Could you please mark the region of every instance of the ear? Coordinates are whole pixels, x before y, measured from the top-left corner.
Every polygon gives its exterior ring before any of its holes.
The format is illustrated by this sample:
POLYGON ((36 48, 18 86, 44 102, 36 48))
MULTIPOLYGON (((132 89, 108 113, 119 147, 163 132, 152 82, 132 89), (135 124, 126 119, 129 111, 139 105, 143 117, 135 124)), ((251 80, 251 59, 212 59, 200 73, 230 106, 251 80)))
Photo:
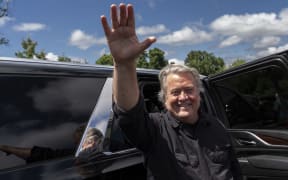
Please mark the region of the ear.
POLYGON ((167 101, 165 99, 164 106, 167 110, 167 101))

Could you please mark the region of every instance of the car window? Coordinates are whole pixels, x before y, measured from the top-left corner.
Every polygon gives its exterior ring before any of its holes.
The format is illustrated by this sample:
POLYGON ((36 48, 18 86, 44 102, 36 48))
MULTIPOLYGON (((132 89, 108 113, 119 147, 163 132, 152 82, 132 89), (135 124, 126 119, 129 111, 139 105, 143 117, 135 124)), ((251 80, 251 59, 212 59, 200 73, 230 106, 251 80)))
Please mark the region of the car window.
POLYGON ((76 156, 83 155, 83 156, 88 154, 92 152, 100 152, 107 149, 103 147, 108 145, 103 143, 106 143, 110 141, 111 127, 107 127, 107 124, 111 121, 112 103, 112 78, 107 78, 107 79, 99 96, 98 102, 95 106, 93 111, 89 119, 89 121, 83 137, 76 153, 76 156))
MULTIPOLYGON (((111 112, 109 121, 107 127, 104 144, 104 150, 113 152, 117 151, 132 148, 134 147, 125 136, 119 126, 119 122, 117 120, 113 115, 113 112, 111 112)), ((154 82, 142 81, 143 82, 139 82, 139 87, 141 92, 144 97, 146 111, 149 112, 158 112, 162 110, 163 110, 162 104, 158 101, 158 97, 157 97, 159 90, 160 87, 158 82, 154 82)))
POLYGON ((0 91, 0 156, 0 169, 9 168, 39 161, 62 157, 74 154, 76 146, 78 145, 84 131, 90 115, 96 103, 105 80, 104 78, 74 77, 41 76, 17 75, 0 75, 0 81, 2 85, 0 91))
POLYGON ((143 82, 139 84, 142 90, 142 93, 144 97, 146 111, 150 113, 163 111, 164 109, 162 102, 159 101, 159 97, 158 96, 160 89, 160 84, 157 82, 143 82))
POLYGON ((258 69, 244 74, 236 75, 215 82, 215 86, 218 94, 221 99, 222 105, 225 110, 226 115, 232 128, 271 129, 284 129, 288 128, 288 80, 288 76, 286 71, 276 66, 271 66, 264 69, 258 69))

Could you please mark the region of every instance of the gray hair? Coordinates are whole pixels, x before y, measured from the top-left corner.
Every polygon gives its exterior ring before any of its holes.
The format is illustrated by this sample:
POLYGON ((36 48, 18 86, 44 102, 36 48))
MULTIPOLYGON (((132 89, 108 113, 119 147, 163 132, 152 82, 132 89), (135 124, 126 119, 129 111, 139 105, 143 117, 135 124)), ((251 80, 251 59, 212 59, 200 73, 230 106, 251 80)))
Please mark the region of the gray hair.
POLYGON ((102 132, 99 130, 100 129, 90 127, 87 132, 86 135, 87 137, 96 136, 98 137, 96 138, 102 138, 103 136, 102 132))
POLYGON ((166 84, 167 76, 170 74, 191 73, 194 78, 196 84, 197 90, 198 88, 199 93, 203 91, 202 83, 201 82, 199 73, 197 69, 192 67, 188 67, 184 65, 174 64, 169 64, 162 69, 159 74, 160 87, 160 91, 158 95, 159 101, 161 101, 163 103, 165 102, 166 96, 167 85, 166 84))

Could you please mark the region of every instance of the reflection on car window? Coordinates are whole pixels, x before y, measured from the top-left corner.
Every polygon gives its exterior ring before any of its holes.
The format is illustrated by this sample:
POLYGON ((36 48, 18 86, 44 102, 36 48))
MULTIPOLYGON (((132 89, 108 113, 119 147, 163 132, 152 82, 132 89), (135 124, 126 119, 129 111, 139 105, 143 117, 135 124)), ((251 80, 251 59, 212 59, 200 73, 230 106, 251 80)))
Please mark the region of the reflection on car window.
POLYGON ((80 155, 81 155, 93 152, 99 152, 103 150, 103 146, 104 140, 107 136, 110 136, 110 132, 106 132, 108 122, 110 118, 110 116, 112 105, 112 79, 108 78, 105 83, 103 87, 103 89, 100 95, 97 103, 94 108, 93 112, 91 114, 85 133, 83 137, 76 153, 76 157, 80 155))
POLYGON ((90 127, 85 135, 83 143, 82 142, 80 153, 86 153, 97 152, 101 152, 102 150, 103 145, 102 145, 104 138, 103 134, 102 133, 99 129, 90 127))
MULTIPOLYGON (((75 150, 74 148, 60 149, 55 149, 48 147, 35 146, 31 147, 21 147, 6 145, 1 144, 0 147, 0 151, 5 152, 7 156, 8 155, 13 155, 17 157, 26 161, 26 163, 30 163, 45 160, 53 159, 73 154, 75 150)), ((86 126, 84 125, 79 126, 81 127, 76 128, 76 129, 71 138, 74 138, 75 145, 78 145, 83 134, 84 130, 86 126)))
POLYGON ((33 76, 22 75, 20 76, 0 76, 1 83, 6 85, 1 87, 0 94, 1 101, 0 104, 0 143, 1 147, 0 156, 0 169, 9 168, 21 165, 25 165, 27 163, 61 157, 74 154, 79 141, 79 137, 82 137, 83 129, 87 125, 89 117, 96 103, 101 90, 104 83, 105 79, 80 77, 82 78, 69 77, 33 76), (21 156, 18 154, 22 152, 29 152, 21 156))
POLYGON ((232 128, 240 128, 263 129, 288 129, 288 77, 287 72, 275 66, 271 66, 271 67, 231 77, 216 82, 217 91, 219 94, 228 119, 232 128))

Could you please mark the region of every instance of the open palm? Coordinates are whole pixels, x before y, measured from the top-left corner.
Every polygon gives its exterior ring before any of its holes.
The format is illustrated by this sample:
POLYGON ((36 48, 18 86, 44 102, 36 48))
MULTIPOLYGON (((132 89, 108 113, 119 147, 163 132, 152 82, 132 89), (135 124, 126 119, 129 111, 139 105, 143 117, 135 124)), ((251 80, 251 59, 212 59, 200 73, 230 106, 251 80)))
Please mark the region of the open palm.
POLYGON ((114 59, 114 63, 129 63, 134 60, 147 48, 157 40, 154 38, 147 38, 144 42, 139 42, 135 30, 135 21, 134 16, 133 7, 134 6, 130 5, 120 4, 119 9, 120 9, 119 18, 117 12, 117 7, 114 3, 111 7, 111 13, 112 29, 109 25, 105 16, 101 16, 101 20, 102 24, 107 40, 111 53, 114 59))

